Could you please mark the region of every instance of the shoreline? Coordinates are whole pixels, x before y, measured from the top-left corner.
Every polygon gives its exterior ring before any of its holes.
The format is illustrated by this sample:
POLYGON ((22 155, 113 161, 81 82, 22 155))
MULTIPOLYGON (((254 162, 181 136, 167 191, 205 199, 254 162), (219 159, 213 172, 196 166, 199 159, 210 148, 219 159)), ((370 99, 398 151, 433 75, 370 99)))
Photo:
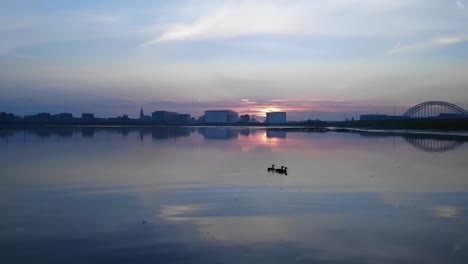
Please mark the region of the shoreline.
POLYGON ((343 133, 378 134, 383 136, 387 135, 400 136, 412 136, 425 137, 423 136, 440 137, 462 138, 468 140, 468 130, 432 130, 430 129, 424 130, 406 129, 408 130, 394 129, 379 129, 371 128, 367 129, 355 128, 329 127, 317 127, 315 128, 276 128, 266 129, 274 131, 294 132, 317 133, 323 133, 332 132, 343 133))
POLYGON ((66 125, 62 124, 38 124, 30 125, 22 124, 8 125, 0 124, 0 130, 37 129, 43 128, 58 129, 60 128, 65 129, 81 128, 86 129, 107 129, 119 128, 128 129, 149 129, 153 128, 157 129, 188 128, 219 128, 240 129, 244 129, 248 128, 269 131, 288 132, 319 133, 326 133, 330 132, 341 133, 349 133, 370 134, 382 136, 398 136, 437 137, 444 137, 459 138, 464 140, 468 140, 468 130, 452 130, 430 129, 392 129, 370 128, 339 127, 333 126, 285 126, 274 126, 256 125, 252 126, 244 125, 203 125, 199 124, 185 125, 142 125, 128 124, 124 125, 114 124, 100 124, 96 125, 84 124, 70 124, 66 125))

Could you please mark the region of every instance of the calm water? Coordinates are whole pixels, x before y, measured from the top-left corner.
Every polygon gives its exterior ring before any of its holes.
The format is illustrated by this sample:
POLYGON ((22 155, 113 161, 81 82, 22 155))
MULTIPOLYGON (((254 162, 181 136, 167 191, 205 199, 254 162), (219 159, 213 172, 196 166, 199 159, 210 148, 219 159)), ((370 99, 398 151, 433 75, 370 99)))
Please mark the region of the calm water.
POLYGON ((349 133, 322 133, 278 132, 253 129, 201 128, 125 128, 41 128, 22 130, 0 129, 0 263, 468 263, 468 143, 450 138, 410 137, 349 133), (288 176, 269 173, 265 169, 273 164, 288 166, 288 176))

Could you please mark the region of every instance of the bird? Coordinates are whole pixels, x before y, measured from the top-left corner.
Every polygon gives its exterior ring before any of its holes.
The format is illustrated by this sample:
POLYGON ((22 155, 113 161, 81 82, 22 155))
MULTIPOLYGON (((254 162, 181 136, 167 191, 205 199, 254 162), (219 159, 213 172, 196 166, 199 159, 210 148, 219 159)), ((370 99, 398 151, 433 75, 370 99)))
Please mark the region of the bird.
POLYGON ((281 168, 280 169, 276 169, 275 172, 280 173, 282 174, 287 173, 287 167, 281 166, 281 168))
POLYGON ((274 172, 275 170, 275 165, 273 164, 271 168, 267 168, 267 171, 271 171, 274 172))
POLYGON ((287 174, 287 167, 281 166, 281 169, 277 169, 276 172, 282 174, 287 174))

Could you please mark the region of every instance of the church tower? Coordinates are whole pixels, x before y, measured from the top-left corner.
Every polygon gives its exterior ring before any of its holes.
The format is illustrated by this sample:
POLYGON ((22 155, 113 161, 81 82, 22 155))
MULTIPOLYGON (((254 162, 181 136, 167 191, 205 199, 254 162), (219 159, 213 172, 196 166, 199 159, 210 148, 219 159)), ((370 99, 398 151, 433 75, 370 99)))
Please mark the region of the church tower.
POLYGON ((140 119, 143 119, 144 117, 143 108, 141 108, 140 115, 140 119))

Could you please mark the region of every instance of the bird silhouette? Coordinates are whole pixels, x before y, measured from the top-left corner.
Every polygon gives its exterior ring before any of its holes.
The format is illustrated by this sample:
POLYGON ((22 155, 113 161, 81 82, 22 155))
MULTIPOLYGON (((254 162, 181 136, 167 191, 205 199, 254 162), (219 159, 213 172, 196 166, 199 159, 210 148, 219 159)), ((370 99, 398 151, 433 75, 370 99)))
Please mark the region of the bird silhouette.
POLYGON ((288 173, 287 172, 287 167, 281 166, 281 168, 280 169, 276 169, 275 172, 282 174, 288 173))
POLYGON ((268 171, 274 172, 275 170, 275 165, 273 164, 271 168, 267 168, 267 172, 268 171))

